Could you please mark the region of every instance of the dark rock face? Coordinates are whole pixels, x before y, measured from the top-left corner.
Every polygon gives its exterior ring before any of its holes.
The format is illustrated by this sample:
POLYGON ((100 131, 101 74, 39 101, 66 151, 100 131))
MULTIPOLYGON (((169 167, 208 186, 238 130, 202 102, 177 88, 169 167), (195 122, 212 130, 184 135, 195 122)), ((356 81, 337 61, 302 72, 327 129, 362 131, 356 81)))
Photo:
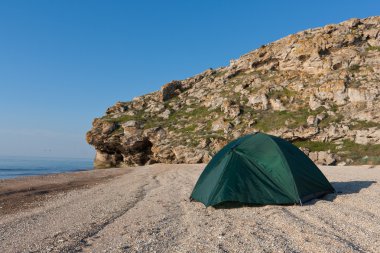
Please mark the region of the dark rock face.
POLYGON ((99 168, 138 165, 153 163, 193 163, 208 162, 217 151, 234 138, 256 131, 261 131, 282 137, 296 144, 315 161, 320 164, 353 163, 380 163, 380 102, 380 17, 372 17, 364 19, 353 19, 337 24, 308 30, 291 35, 246 54, 236 60, 232 60, 229 66, 216 69, 209 69, 198 75, 181 81, 173 81, 162 86, 161 90, 136 98, 128 102, 118 102, 107 110, 105 116, 94 120, 92 129, 87 133, 87 142, 96 148, 95 166, 99 168))
POLYGON ((166 101, 178 95, 182 92, 183 89, 182 84, 180 81, 173 81, 169 83, 164 85, 161 89, 161 95, 162 101, 166 101))

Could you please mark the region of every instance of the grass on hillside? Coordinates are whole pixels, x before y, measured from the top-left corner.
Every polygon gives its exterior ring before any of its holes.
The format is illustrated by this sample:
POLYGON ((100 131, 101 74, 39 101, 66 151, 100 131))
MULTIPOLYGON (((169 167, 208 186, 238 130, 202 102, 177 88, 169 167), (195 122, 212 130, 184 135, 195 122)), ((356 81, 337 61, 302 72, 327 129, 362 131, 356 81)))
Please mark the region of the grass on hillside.
POLYGON ((370 46, 366 48, 366 51, 379 51, 380 53, 380 46, 370 46))
POLYGON ((356 122, 352 122, 350 126, 350 129, 355 130, 366 129, 374 127, 380 127, 380 124, 372 121, 354 121, 356 122))
POLYGON ((281 90, 273 90, 269 92, 268 96, 269 98, 280 99, 282 97, 288 97, 288 98, 296 95, 297 93, 296 91, 285 88, 281 90))
POLYGON ((350 159, 354 162, 351 163, 355 165, 364 164, 380 164, 380 144, 374 144, 364 145, 358 144, 352 141, 344 140, 341 145, 328 142, 306 141, 296 141, 292 143, 298 147, 302 147, 307 148, 312 152, 317 151, 326 151, 330 150, 331 152, 339 155, 343 161, 350 159))
POLYGON ((293 112, 289 111, 275 111, 261 112, 256 114, 257 118, 257 123, 254 127, 258 129, 265 132, 280 128, 282 127, 295 128, 306 124, 306 121, 309 114, 306 109, 293 112))
POLYGON ((352 65, 347 69, 351 72, 355 72, 359 71, 360 67, 360 65, 358 64, 354 64, 352 65))

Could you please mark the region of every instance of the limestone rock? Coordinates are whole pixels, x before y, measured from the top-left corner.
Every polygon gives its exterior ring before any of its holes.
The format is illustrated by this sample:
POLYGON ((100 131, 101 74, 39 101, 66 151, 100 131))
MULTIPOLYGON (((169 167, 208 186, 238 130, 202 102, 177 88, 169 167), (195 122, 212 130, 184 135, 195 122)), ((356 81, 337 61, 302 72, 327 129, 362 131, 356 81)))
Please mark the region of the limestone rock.
POLYGON ((348 91, 348 96, 350 101, 353 102, 366 102, 366 101, 371 99, 370 93, 363 89, 349 88, 348 91))
POLYGON ((320 100, 318 99, 313 95, 311 95, 309 101, 309 106, 311 110, 316 110, 322 106, 322 104, 320 100))
POLYGON ((161 97, 162 101, 166 101, 180 94, 183 88, 182 85, 183 84, 179 81, 172 81, 172 82, 165 84, 161 89, 161 97))
POLYGON ((96 154, 94 162, 94 167, 97 168, 108 168, 115 167, 119 166, 120 161, 122 161, 122 156, 119 154, 110 154, 105 152, 99 151, 101 150, 96 150, 96 154))
POLYGON ((279 99, 271 99, 269 100, 271 105, 271 106, 274 111, 282 111, 286 110, 286 109, 282 103, 279 99))
POLYGON ((117 127, 117 124, 113 122, 103 122, 102 127, 102 134, 109 134, 113 132, 117 127))
POLYGON ((162 119, 168 119, 171 113, 169 109, 166 109, 164 112, 157 116, 164 118, 162 119))
POLYGON ((227 132, 234 127, 232 125, 230 122, 223 121, 225 120, 222 118, 221 118, 212 123, 212 125, 211 129, 213 132, 222 131, 227 132))
POLYGON ((311 115, 309 116, 308 116, 307 120, 307 124, 311 126, 314 125, 316 125, 316 117, 312 115, 311 115))
POLYGON ((210 139, 206 138, 208 139, 202 139, 199 144, 198 147, 198 148, 203 149, 207 147, 211 143, 210 139))
POLYGON ((380 129, 374 128, 369 128, 371 129, 363 130, 357 130, 356 132, 355 139, 355 143, 364 145, 371 144, 380 144, 380 129))
POLYGON ((221 111, 224 112, 227 118, 235 119, 236 117, 240 115, 241 111, 241 110, 240 106, 233 101, 229 101, 227 100, 223 102, 221 106, 221 111))
POLYGON ((254 95, 248 98, 248 104, 254 106, 252 107, 260 109, 264 110, 267 110, 268 106, 269 103, 266 95, 264 94, 260 94, 258 95, 254 95))
POLYGON ((129 120, 131 121, 128 121, 122 124, 123 129, 124 128, 135 127, 139 127, 139 123, 138 122, 134 120, 129 120))
POLYGON ((209 98, 206 99, 203 104, 204 104, 204 106, 209 108, 211 109, 215 109, 219 107, 223 104, 224 100, 224 98, 217 95, 214 95, 209 98))
POLYGON ((180 163, 184 163, 191 164, 205 162, 209 160, 209 156, 207 152, 201 150, 193 149, 189 149, 188 147, 184 146, 178 146, 174 148, 173 147, 173 152, 176 158, 176 160, 180 163))
MULTIPOLYGON (((130 101, 117 103, 107 109, 105 115, 94 120, 91 129, 86 135, 86 141, 96 149, 96 155, 94 163, 96 167, 119 167, 157 163, 192 163, 207 162, 213 155, 234 138, 257 131, 267 132, 308 148, 301 149, 320 164, 353 163, 364 163, 350 149, 345 143, 355 143, 355 148, 362 147, 373 152, 367 156, 380 156, 376 145, 380 144, 380 17, 371 17, 363 19, 352 19, 341 23, 299 32, 263 46, 231 61, 229 66, 211 69, 189 78, 167 83, 158 91, 134 98, 130 101), (342 154, 343 160, 337 155, 342 154)), ((377 160, 370 157, 366 160, 377 160)))
POLYGON ((269 133, 276 136, 280 136, 282 138, 293 141, 298 140, 305 140, 310 139, 317 135, 319 131, 318 127, 304 127, 302 126, 294 129, 286 128, 283 127, 275 130, 270 131, 269 133))
POLYGON ((128 111, 129 107, 127 103, 121 102, 117 102, 115 105, 107 109, 106 114, 118 114, 123 113, 127 111, 128 111))
POLYGON ((323 165, 333 165, 335 164, 337 160, 335 155, 327 151, 322 151, 318 152, 310 152, 309 155, 310 159, 314 161, 316 164, 323 165))

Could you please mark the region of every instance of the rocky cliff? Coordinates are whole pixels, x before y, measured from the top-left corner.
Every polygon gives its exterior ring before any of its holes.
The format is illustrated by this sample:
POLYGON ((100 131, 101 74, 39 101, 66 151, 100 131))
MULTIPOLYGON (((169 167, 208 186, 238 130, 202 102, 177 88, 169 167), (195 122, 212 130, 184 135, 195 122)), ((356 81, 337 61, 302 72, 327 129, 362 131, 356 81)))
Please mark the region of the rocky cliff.
POLYGON ((229 66, 216 69, 209 69, 191 78, 171 82, 162 86, 160 91, 138 97, 128 102, 119 102, 107 109, 106 115, 93 121, 93 127, 87 134, 87 142, 96 148, 95 167, 118 167, 156 163, 193 163, 208 162, 212 156, 229 141, 242 135, 256 131, 262 131, 285 138, 298 146, 316 162, 322 164, 343 163, 341 164, 380 163, 380 17, 371 17, 364 19, 353 19, 337 24, 300 32, 263 46, 230 62, 229 66))

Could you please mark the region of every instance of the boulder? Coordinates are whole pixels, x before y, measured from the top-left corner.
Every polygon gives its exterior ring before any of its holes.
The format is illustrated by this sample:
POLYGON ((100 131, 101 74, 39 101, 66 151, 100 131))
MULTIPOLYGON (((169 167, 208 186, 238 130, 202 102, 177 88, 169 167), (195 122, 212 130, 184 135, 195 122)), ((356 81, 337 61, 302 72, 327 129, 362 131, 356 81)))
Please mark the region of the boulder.
POLYGON ((140 130, 140 123, 136 121, 132 120, 126 122, 121 125, 124 131, 124 137, 131 137, 136 135, 140 135, 142 134, 142 130, 140 130))
POLYGON ((94 161, 94 168, 103 168, 120 167, 120 162, 122 162, 123 158, 121 154, 116 153, 114 154, 110 154, 105 152, 99 151, 101 150, 96 150, 96 153, 94 161))
POLYGON ((199 143, 198 148, 203 149, 204 149, 209 146, 210 142, 211 143, 210 139, 206 138, 208 139, 202 139, 199 143))
POLYGON ((348 90, 348 97, 350 101, 355 103, 360 102, 366 102, 373 99, 367 90, 364 89, 350 88, 348 90))
POLYGON ((298 140, 307 140, 312 138, 317 135, 319 131, 318 127, 306 127, 300 126, 300 127, 293 129, 283 127, 275 130, 270 131, 269 133, 276 136, 280 136, 280 137, 291 141, 298 140))
POLYGON ((128 121, 122 124, 122 126, 123 128, 136 127, 136 128, 140 126, 140 125, 137 121, 133 120, 129 120, 131 121, 128 121))
POLYGON ((121 102, 117 102, 115 105, 107 109, 106 114, 115 114, 126 113, 124 112, 128 111, 129 107, 127 103, 121 102))
POLYGON ((223 103, 225 99, 222 97, 218 95, 213 95, 211 96, 206 98, 203 104, 206 108, 215 109, 221 106, 223 103))
POLYGON ((230 125, 232 124, 223 120, 225 119, 221 118, 219 118, 219 119, 213 122, 211 126, 211 130, 214 132, 221 131, 221 130, 225 132, 229 130, 234 126, 230 125))
POLYGON ((286 110, 286 109, 282 103, 281 100, 277 99, 271 99, 269 100, 271 105, 271 106, 274 111, 282 111, 286 110))
POLYGON ((375 127, 373 128, 372 128, 364 130, 357 130, 355 136, 355 143, 364 145, 373 144, 380 144, 380 129, 378 129, 375 127))
POLYGON ((337 161, 337 157, 333 154, 328 151, 320 151, 318 152, 310 152, 309 155, 310 159, 317 164, 322 165, 335 165, 337 161))
POLYGON ((167 109, 162 113, 158 115, 158 116, 164 119, 169 119, 171 113, 169 109, 167 109))
POLYGON ((308 115, 307 122, 307 123, 309 126, 316 125, 316 117, 312 115, 310 115, 309 117, 308 115))
POLYGON ((198 163, 205 162, 209 161, 210 158, 207 152, 202 150, 194 149, 189 148, 181 145, 174 148, 173 147, 173 152, 178 163, 182 163, 193 164, 198 163))
POLYGON ((161 87, 161 99, 162 101, 166 101, 174 97, 179 95, 182 91, 182 85, 181 81, 173 81, 166 84, 161 87))
POLYGON ((264 94, 258 94, 256 95, 255 95, 248 97, 248 105, 252 105, 255 108, 263 110, 267 110, 268 109, 268 105, 269 103, 266 95, 264 94))
POLYGON ((102 134, 106 135, 112 133, 118 126, 118 124, 114 122, 110 122, 104 121, 102 123, 102 134))
POLYGON ((318 99, 313 95, 311 95, 309 101, 309 106, 311 110, 316 110, 322 106, 322 104, 320 100, 318 99))
POLYGON ((221 106, 221 111, 224 112, 226 117, 229 118, 234 119, 240 115, 241 114, 241 110, 240 106, 233 101, 232 101, 227 100, 223 102, 221 106))

